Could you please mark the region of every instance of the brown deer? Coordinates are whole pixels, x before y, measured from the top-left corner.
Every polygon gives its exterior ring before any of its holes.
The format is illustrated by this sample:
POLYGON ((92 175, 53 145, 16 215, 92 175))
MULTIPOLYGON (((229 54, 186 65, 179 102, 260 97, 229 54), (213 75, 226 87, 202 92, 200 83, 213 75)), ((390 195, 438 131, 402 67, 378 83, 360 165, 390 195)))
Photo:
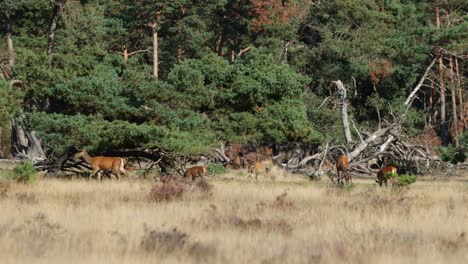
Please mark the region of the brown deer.
POLYGON ((348 170, 349 159, 348 158, 346 155, 340 155, 337 160, 336 162, 336 166, 338 178, 337 180, 339 185, 343 185, 343 177, 346 181, 346 183, 352 183, 352 179, 351 175, 348 170), (342 176, 340 176, 340 172, 342 172, 342 176))
POLYGON ((198 177, 202 178, 203 180, 203 176, 206 175, 207 171, 207 170, 206 166, 196 166, 186 169, 185 173, 184 174, 184 178, 190 178, 193 180, 194 180, 198 177))
POLYGON ((92 172, 89 176, 89 180, 93 176, 97 174, 98 181, 101 181, 101 175, 100 171, 105 171, 112 170, 116 175, 119 181, 120 179, 120 172, 127 176, 127 174, 124 168, 125 163, 125 159, 118 157, 109 157, 99 156, 93 157, 88 154, 85 150, 83 150, 75 154, 74 158, 78 158, 82 157, 86 163, 90 164, 92 168, 92 172))
POLYGON ((259 157, 257 157, 256 161, 248 166, 248 172, 250 177, 251 177, 255 176, 255 179, 258 180, 258 174, 263 171, 266 173, 264 174, 268 174, 271 169, 273 165, 273 161, 271 158, 261 161, 260 162, 259 157))
MULTIPOLYGON (((377 178, 376 182, 380 185, 381 187, 383 182, 387 188, 387 182, 388 178, 386 175, 389 173, 397 174, 397 168, 393 166, 387 166, 382 168, 377 172, 377 178)), ((395 181, 392 176, 390 178, 393 184, 395 181)))

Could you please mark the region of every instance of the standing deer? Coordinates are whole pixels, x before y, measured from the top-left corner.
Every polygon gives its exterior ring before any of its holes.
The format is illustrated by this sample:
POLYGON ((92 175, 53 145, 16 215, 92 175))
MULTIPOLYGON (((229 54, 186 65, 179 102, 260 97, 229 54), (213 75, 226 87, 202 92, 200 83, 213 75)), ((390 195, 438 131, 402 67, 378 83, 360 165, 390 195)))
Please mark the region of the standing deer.
POLYGON ((199 177, 203 179, 203 176, 206 175, 207 171, 207 170, 206 166, 196 166, 189 168, 185 171, 184 176, 184 178, 195 180, 198 176, 199 177))
POLYGON ((352 178, 348 170, 348 166, 349 162, 348 157, 345 155, 340 155, 337 160, 336 162, 336 166, 338 178, 337 180, 339 185, 343 186, 343 177, 346 181, 346 183, 352 183, 352 178), (340 172, 342 172, 342 176, 340 176, 340 172))
POLYGON ((125 161, 123 158, 115 157, 109 157, 99 156, 93 157, 88 154, 85 150, 83 150, 75 154, 74 158, 78 158, 82 157, 86 163, 90 164, 92 168, 92 172, 89 176, 89 179, 97 173, 98 177, 98 181, 101 181, 101 175, 100 171, 113 170, 116 175, 119 181, 120 179, 120 175, 121 171, 124 175, 128 175, 127 174, 124 168, 125 161))
MULTIPOLYGON (((382 186, 382 183, 385 183, 386 188, 387 186, 387 181, 388 179, 387 174, 390 173, 397 174, 397 168, 393 166, 387 166, 380 169, 377 174, 377 178, 376 182, 380 185, 378 186, 382 186)), ((390 178, 393 184, 395 181, 392 176, 390 178)))

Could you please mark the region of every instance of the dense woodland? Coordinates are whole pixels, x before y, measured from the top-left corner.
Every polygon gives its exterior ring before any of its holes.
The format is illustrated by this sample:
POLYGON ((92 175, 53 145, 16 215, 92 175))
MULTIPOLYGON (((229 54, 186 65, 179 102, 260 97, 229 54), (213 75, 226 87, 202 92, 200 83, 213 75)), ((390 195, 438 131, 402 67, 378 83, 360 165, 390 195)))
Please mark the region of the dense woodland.
MULTIPOLYGON (((403 130, 408 136, 415 137, 424 131, 439 139, 442 145, 457 144, 457 135, 466 130, 468 111, 466 88, 468 37, 467 6, 464 0, 349 0, 331 1, 309 0, 201 0, 197 1, 177 0, 168 1, 134 0, 2 0, 0 4, 1 41, 0 46, 0 115, 2 146, 11 139, 11 130, 21 126, 26 131, 35 131, 48 158, 57 158, 71 147, 87 149, 95 153, 106 153, 120 149, 155 148, 182 155, 204 153, 226 141, 259 144, 299 142, 305 146, 345 143, 340 112, 340 97, 334 81, 341 80, 347 88, 348 113, 350 121, 357 129, 351 130, 353 138, 357 138, 356 131, 370 132, 394 122, 406 109, 404 102, 419 82, 423 81, 412 104, 404 115, 403 130), (427 68, 429 73, 421 80, 427 68)), ((20 151, 13 146, 8 152, 3 149, 3 156, 20 151)))

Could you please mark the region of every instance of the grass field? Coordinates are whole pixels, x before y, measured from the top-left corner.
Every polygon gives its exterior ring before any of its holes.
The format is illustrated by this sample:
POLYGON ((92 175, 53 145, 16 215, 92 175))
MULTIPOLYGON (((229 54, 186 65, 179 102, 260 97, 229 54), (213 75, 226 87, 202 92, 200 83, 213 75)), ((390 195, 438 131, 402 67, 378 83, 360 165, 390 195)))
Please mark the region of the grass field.
POLYGON ((468 263, 468 183, 462 179, 455 181, 418 181, 407 189, 399 190, 379 188, 369 180, 357 180, 354 188, 342 190, 329 186, 329 180, 309 181, 293 176, 278 175, 275 180, 262 178, 257 183, 235 173, 223 178, 208 179, 214 187, 211 192, 192 189, 173 201, 154 201, 149 194, 154 182, 129 180, 119 182, 108 180, 98 183, 94 181, 45 179, 29 185, 0 181, 0 249, 1 263, 425 263, 468 263))

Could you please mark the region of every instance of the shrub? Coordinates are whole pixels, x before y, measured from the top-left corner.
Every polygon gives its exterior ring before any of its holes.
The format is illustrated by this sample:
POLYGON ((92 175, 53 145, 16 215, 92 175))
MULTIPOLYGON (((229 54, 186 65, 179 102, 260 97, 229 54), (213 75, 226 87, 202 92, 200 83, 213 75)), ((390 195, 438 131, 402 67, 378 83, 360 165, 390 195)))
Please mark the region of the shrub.
POLYGON ((466 159, 465 150, 466 149, 459 147, 449 146, 447 147, 443 147, 439 148, 440 155, 443 161, 450 162, 454 164, 456 164, 462 162, 466 159))
POLYGON ((34 167, 29 161, 25 161, 22 165, 19 165, 15 168, 7 173, 7 178, 15 180, 19 182, 26 183, 32 183, 36 181, 37 179, 37 173, 34 167))
POLYGON ((398 175, 394 177, 394 178, 399 186, 406 186, 411 184, 415 182, 416 182, 416 176, 412 175, 404 174, 402 175, 398 175))
POLYGON ((188 237, 186 233, 179 231, 175 228, 170 231, 164 231, 149 229, 145 224, 144 229, 144 235, 141 240, 140 244, 141 248, 148 252, 157 252, 161 254, 169 254, 177 250, 182 250, 187 243, 188 237))
POLYGON ((219 175, 224 174, 227 172, 226 168, 224 166, 217 164, 209 164, 208 167, 208 173, 211 174, 219 175))
POLYGON ((186 189, 181 183, 179 183, 172 179, 167 179, 162 182, 162 184, 157 184, 151 188, 149 196, 150 200, 155 202, 168 201, 179 199, 181 199, 186 189))
POLYGON ((163 184, 159 183, 153 186, 150 191, 149 196, 150 201, 157 202, 178 200, 182 200, 188 197, 195 198, 202 198, 211 197, 213 193, 214 186, 203 179, 197 181, 191 182, 178 182, 171 178, 163 178, 162 183, 163 184))

